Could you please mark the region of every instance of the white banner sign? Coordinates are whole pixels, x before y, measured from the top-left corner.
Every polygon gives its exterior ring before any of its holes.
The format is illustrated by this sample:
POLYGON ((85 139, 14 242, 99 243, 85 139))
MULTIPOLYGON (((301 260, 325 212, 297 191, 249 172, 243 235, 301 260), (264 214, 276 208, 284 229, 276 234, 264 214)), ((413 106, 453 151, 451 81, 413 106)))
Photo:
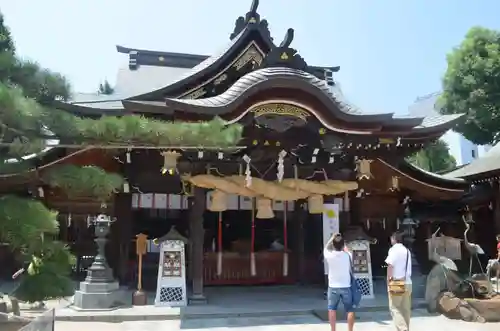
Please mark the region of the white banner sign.
MULTIPOLYGON (((339 215, 340 209, 338 204, 326 203, 323 207, 323 245, 324 247, 334 232, 335 233, 339 233, 339 215)), ((327 275, 327 267, 325 262, 324 274, 327 275)))

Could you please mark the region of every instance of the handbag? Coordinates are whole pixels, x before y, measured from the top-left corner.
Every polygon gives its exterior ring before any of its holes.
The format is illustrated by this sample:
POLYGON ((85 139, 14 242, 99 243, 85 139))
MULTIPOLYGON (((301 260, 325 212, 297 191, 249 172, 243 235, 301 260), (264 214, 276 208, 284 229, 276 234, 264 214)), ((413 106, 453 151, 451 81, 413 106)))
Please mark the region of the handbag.
POLYGON ((406 291, 406 276, 408 269, 409 250, 407 248, 407 254, 405 272, 405 277, 402 279, 390 279, 388 283, 388 291, 390 295, 397 296, 403 295, 406 291))
POLYGON ((352 302, 354 307, 358 306, 360 303, 362 296, 361 290, 356 278, 354 277, 353 270, 353 263, 350 255, 346 251, 346 254, 348 254, 350 262, 350 275, 351 281, 350 288, 352 296, 352 302))

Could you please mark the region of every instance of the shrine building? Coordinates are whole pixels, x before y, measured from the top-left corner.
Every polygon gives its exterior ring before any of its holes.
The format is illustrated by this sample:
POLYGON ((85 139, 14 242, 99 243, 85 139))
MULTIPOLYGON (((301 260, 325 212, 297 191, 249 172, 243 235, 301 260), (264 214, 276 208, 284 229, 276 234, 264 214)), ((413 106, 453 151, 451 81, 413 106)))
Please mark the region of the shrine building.
POLYGON ((133 285, 137 274, 135 239, 140 232, 148 236, 148 246, 143 268, 144 288, 155 290, 158 270, 158 246, 153 242, 174 228, 189 241, 186 250, 187 279, 193 293, 202 298, 204 286, 315 283, 324 282, 323 262, 321 258, 325 235, 338 230, 350 241, 366 241, 368 249, 356 260, 356 273, 371 278, 385 273, 383 266, 391 233, 405 226, 413 240, 415 258, 423 265, 428 259, 426 241, 430 236, 432 223, 438 220, 460 221, 461 200, 469 186, 463 179, 442 176, 424 171, 408 163, 406 158, 436 140, 454 125, 461 115, 438 115, 431 117, 411 117, 388 113, 372 113, 357 108, 345 100, 334 78, 340 67, 335 65, 325 66, 308 63, 293 46, 294 29, 289 29, 284 37, 271 35, 270 26, 258 13, 258 1, 254 1, 246 14, 238 18, 222 52, 209 56, 139 49, 117 46, 117 51, 128 58, 128 66, 119 70, 115 95, 77 96, 70 102, 58 104, 61 109, 81 117, 122 116, 133 114, 180 122, 206 121, 219 117, 227 123, 240 123, 243 127, 243 138, 235 149, 217 150, 194 146, 173 146, 167 150, 132 146, 113 154, 98 148, 75 149, 54 147, 37 156, 39 172, 58 164, 95 165, 124 176, 127 184, 105 205, 92 199, 70 199, 38 181, 37 176, 11 176, 2 179, 5 184, 18 188, 43 187, 44 195, 39 197, 47 206, 59 211, 61 238, 69 244, 77 258, 76 276, 84 273, 95 253, 92 230, 88 225, 88 216, 104 212, 116 219, 111 228, 106 254, 109 263, 120 283, 133 285), (446 204, 454 206, 443 214, 432 206, 446 204), (167 159, 174 163, 172 172, 161 171, 167 159))

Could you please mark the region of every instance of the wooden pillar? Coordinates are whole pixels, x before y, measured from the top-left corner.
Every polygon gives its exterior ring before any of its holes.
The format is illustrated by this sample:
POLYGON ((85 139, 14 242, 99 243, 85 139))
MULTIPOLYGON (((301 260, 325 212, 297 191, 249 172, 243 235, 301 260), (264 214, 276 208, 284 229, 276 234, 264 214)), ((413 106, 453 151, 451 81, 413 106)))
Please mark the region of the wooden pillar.
POLYGON ((111 242, 112 260, 108 260, 112 266, 114 271, 114 275, 119 279, 120 283, 125 283, 130 280, 128 276, 132 275, 133 271, 129 270, 128 261, 130 245, 133 236, 132 231, 132 193, 117 193, 114 198, 114 207, 113 216, 116 217, 116 222, 113 223, 111 227, 111 242))
POLYGON ((357 198, 355 192, 353 192, 353 193, 350 197, 350 209, 348 214, 349 220, 349 225, 358 226, 363 226, 363 220, 361 219, 360 208, 361 203, 360 198, 357 198))
POLYGON ((294 212, 295 211, 297 226, 297 241, 298 275, 298 280, 300 284, 304 284, 306 281, 306 272, 305 239, 305 232, 304 224, 307 219, 307 211, 303 207, 305 200, 299 200, 295 202, 294 212))
POLYGON ((189 298, 189 303, 198 304, 205 304, 207 301, 204 295, 203 280, 203 264, 204 254, 203 250, 204 246, 204 235, 203 216, 206 206, 206 197, 205 190, 200 188, 194 188, 194 195, 191 199, 191 208, 189 218, 189 226, 190 230, 189 236, 191 252, 190 257, 190 262, 192 273, 192 292, 189 298))

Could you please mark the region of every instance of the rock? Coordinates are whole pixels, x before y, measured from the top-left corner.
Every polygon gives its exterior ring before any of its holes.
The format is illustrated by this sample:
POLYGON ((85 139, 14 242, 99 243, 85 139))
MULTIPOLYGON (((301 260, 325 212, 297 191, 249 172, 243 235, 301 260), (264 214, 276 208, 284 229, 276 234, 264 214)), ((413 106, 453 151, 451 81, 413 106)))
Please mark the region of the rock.
POLYGON ((490 299, 465 299, 466 302, 472 307, 479 312, 480 315, 484 317, 487 322, 500 322, 500 296, 496 296, 490 299))
POLYGON ((466 301, 456 297, 453 293, 449 292, 443 292, 438 299, 437 306, 438 311, 448 318, 453 319, 461 320, 471 322, 478 322, 483 323, 487 320, 473 307, 469 305, 466 301))

